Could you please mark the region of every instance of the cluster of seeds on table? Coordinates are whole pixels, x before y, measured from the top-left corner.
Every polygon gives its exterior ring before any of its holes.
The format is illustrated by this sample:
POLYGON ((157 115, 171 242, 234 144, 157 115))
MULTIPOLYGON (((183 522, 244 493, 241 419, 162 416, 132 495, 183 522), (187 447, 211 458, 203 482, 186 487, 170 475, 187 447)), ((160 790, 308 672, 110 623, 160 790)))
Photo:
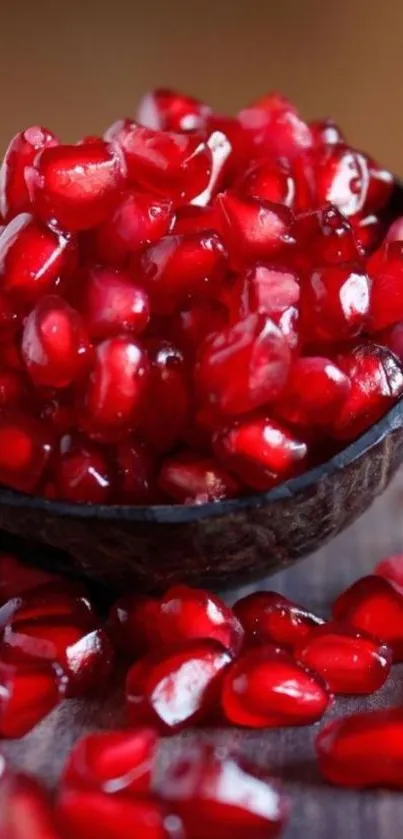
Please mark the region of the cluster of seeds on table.
MULTIPOLYGON (((56 794, 52 800, 36 780, 12 769, 0 755, 0 839, 27 839, 26 824, 32 828, 31 839, 87 839, 95 833, 99 839, 125 839, 137 835, 147 839, 270 839, 279 835, 288 817, 289 803, 272 768, 247 761, 234 749, 214 746, 196 734, 200 725, 263 729, 317 724, 340 695, 370 695, 382 687, 394 663, 403 661, 403 555, 391 556, 379 564, 373 574, 357 581, 333 602, 331 619, 325 620, 273 591, 254 592, 229 607, 216 594, 180 584, 159 597, 129 595, 119 598, 102 617, 88 596, 84 585, 22 563, 15 555, 0 555, 0 739, 22 738, 64 700, 106 694, 121 676, 125 681, 125 727, 110 731, 94 731, 77 742, 68 756, 56 794), (192 727, 193 740, 182 740, 168 763, 160 758, 166 738, 192 727)), ((319 769, 327 782, 353 788, 384 786, 403 789, 403 708, 392 708, 333 718, 315 734, 319 769)))
POLYGON ((204 503, 269 489, 327 459, 383 416, 403 392, 403 226, 394 178, 367 154, 352 147, 332 121, 305 122, 291 103, 279 94, 269 94, 232 117, 218 115, 195 98, 159 89, 143 98, 135 116, 110 125, 103 137, 87 136, 74 145, 63 145, 52 132, 34 125, 14 137, 5 153, 0 178, 0 483, 19 491, 72 502, 104 504, 204 503))

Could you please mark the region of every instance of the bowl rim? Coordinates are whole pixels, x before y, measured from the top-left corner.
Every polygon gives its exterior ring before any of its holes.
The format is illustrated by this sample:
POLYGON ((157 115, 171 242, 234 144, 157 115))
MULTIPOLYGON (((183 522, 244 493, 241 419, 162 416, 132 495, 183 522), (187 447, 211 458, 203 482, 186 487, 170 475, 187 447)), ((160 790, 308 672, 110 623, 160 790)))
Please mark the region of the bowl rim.
POLYGON ((265 492, 220 501, 204 503, 199 505, 153 505, 145 506, 123 505, 93 505, 51 500, 43 497, 30 495, 5 488, 0 488, 0 505, 5 505, 40 511, 52 516, 69 517, 91 520, 129 521, 135 523, 176 524, 192 523, 208 518, 216 518, 230 515, 239 512, 265 507, 271 503, 287 499, 311 488, 319 482, 331 477, 345 468, 373 448, 392 432, 403 426, 403 396, 380 420, 369 428, 366 432, 329 460, 265 492))

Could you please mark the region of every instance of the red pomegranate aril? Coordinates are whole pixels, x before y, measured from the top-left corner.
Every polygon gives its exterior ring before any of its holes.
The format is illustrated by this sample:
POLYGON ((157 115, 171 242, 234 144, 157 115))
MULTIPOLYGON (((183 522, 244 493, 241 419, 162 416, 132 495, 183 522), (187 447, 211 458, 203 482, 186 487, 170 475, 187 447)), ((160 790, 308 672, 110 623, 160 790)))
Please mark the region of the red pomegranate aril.
POLYGON ((316 120, 308 123, 310 129, 316 146, 320 148, 326 146, 336 145, 345 143, 345 138, 337 124, 331 119, 328 118, 324 120, 316 120))
POLYGON ((387 172, 381 169, 370 157, 347 146, 340 144, 325 147, 317 162, 316 175, 317 201, 319 205, 329 202, 335 205, 345 216, 349 217, 361 213, 375 212, 385 206, 391 195, 394 186, 393 177, 387 172))
POLYGON ((0 738, 10 739, 23 737, 49 714, 58 704, 65 692, 65 680, 61 670, 53 663, 39 660, 30 662, 12 661, 0 648, 0 738))
POLYGON ((195 743, 184 748, 182 753, 172 759, 165 773, 155 784, 156 792, 181 816, 188 839, 203 839, 207 836, 216 839, 272 839, 278 836, 287 819, 288 809, 279 785, 267 772, 252 766, 222 749, 215 749, 204 743, 195 743))
POLYGON ((339 718, 325 726, 316 738, 316 748, 321 774, 332 784, 359 789, 378 787, 389 787, 403 790, 403 709, 399 707, 354 714, 348 717, 339 718))
POLYGON ((21 371, 10 368, 0 368, 0 410, 4 408, 19 406, 24 402, 29 392, 30 388, 25 376, 21 371))
POLYGON ((89 336, 97 341, 125 334, 139 334, 144 331, 149 321, 149 303, 147 293, 137 284, 133 280, 130 274, 126 271, 96 266, 91 268, 77 291, 77 306, 83 317, 89 336))
POLYGON ((296 185, 291 173, 290 168, 286 163, 264 159, 254 164, 247 174, 241 176, 237 185, 237 189, 241 194, 278 204, 282 204, 288 207, 293 208, 295 201, 296 185))
POLYGON ((264 591, 260 592, 254 592, 237 601, 233 607, 233 611, 240 622, 245 633, 245 641, 247 646, 258 646, 271 643, 291 651, 308 636, 313 629, 323 623, 322 619, 279 594, 271 591, 264 591))
POLYGON ((403 597, 386 578, 375 575, 370 575, 360 579, 338 597, 332 606, 333 617, 337 620, 346 622, 358 629, 369 633, 380 639, 392 649, 394 661, 403 661, 403 597))
POLYGON ((255 490, 264 491, 304 470, 308 461, 308 447, 306 443, 294 436, 290 430, 269 417, 263 411, 240 420, 217 431, 213 439, 213 447, 218 458, 248 486, 255 490))
POLYGON ((22 337, 22 354, 26 368, 33 382, 37 387, 64 388, 81 378, 88 370, 92 359, 92 348, 79 313, 69 305, 63 298, 56 295, 45 295, 37 304, 25 321, 22 337))
POLYGON ((341 409, 332 424, 332 433, 336 438, 349 440, 353 439, 375 422, 381 418, 403 392, 403 369, 397 358, 388 349, 374 344, 368 343, 357 345, 350 350, 336 355, 334 360, 336 365, 349 377, 351 385, 349 394, 341 409))
POLYGON ((234 324, 253 313, 264 313, 273 319, 275 323, 279 325, 282 315, 292 308, 298 306, 300 295, 300 286, 297 275, 293 271, 269 265, 258 264, 250 268, 243 277, 237 277, 224 291, 222 298, 229 311, 231 320, 234 324))
POLYGON ((211 108, 207 105, 195 98, 179 92, 163 88, 159 88, 148 93, 143 96, 136 110, 136 120, 142 125, 155 130, 182 132, 203 131, 211 114, 211 108))
POLYGON ((275 409, 276 415, 296 426, 308 427, 315 426, 328 426, 347 399, 350 391, 350 379, 330 359, 322 357, 304 357, 296 360, 292 366, 283 395, 279 399, 275 409))
POLYGON ((113 124, 105 134, 105 140, 115 142, 122 150, 127 166, 129 180, 133 185, 149 191, 158 195, 167 196, 183 203, 200 194, 208 185, 212 169, 212 156, 210 148, 198 135, 154 130, 126 119, 113 124))
POLYGON ((376 566, 373 573, 386 579, 390 583, 403 595, 403 554, 395 554, 390 556, 389 556, 379 562, 376 566))
POLYGON ((355 229, 345 216, 334 206, 329 204, 314 212, 304 213, 297 216, 292 232, 300 248, 296 258, 297 266, 303 269, 335 265, 342 265, 346 263, 358 263, 361 257, 361 253, 357 246, 355 229))
MULTIPOLYGON (((151 798, 136 799, 128 796, 112 796, 96 791, 66 787, 59 795, 56 806, 56 816, 64 836, 74 839, 87 839, 95 835, 99 839, 132 839, 135 835, 142 839, 170 839, 169 826, 169 818, 163 806, 157 801, 151 798)), ((177 838, 181 839, 180 832, 177 838)))
POLYGON ((290 159, 302 155, 313 147, 313 136, 310 128, 300 117, 296 109, 287 98, 275 92, 261 98, 248 107, 241 110, 237 116, 238 120, 244 131, 254 145, 257 153, 267 157, 284 157, 290 159))
POLYGON ((220 223, 220 215, 215 203, 207 206, 199 206, 191 204, 187 204, 177 208, 175 219, 172 230, 175 235, 182 235, 213 231, 213 230, 222 236, 222 226, 220 223))
POLYGON ((311 343, 329 343, 348 340, 357 336, 366 328, 369 319, 371 283, 369 277, 359 265, 349 264, 337 266, 327 266, 313 271, 302 284, 301 293, 301 328, 305 341, 311 343))
POLYGON ((68 757, 62 776, 62 785, 79 789, 91 789, 110 794, 123 793, 133 795, 145 795, 150 791, 151 775, 157 751, 158 739, 156 732, 148 728, 140 728, 133 731, 106 731, 92 733, 80 739, 74 746, 68 757))
POLYGON ((248 196, 244 197, 238 195, 233 192, 228 191, 217 195, 217 206, 221 215, 221 223, 223 227, 224 240, 229 250, 231 267, 240 268, 251 263, 268 260, 274 257, 287 259, 287 250, 291 252, 295 243, 291 236, 292 214, 288 207, 248 196))
POLYGON ((96 232, 95 245, 97 258, 102 262, 118 267, 124 267, 129 257, 137 251, 167 235, 170 231, 175 218, 172 199, 160 197, 132 190, 125 193, 112 213, 96 232))
POLYGON ((57 828, 50 800, 44 790, 35 779, 20 772, 16 773, 4 766, 4 759, 0 757, 0 836, 4 839, 43 839, 61 839, 61 835, 57 828))
POLYGON ((169 589, 159 601, 156 620, 156 629, 160 638, 159 646, 174 646, 188 640, 203 639, 212 639, 219 642, 233 654, 238 653, 242 645, 244 633, 241 624, 231 609, 217 596, 204 590, 181 585, 177 585, 169 589))
POLYGON ((146 505, 156 503, 157 496, 156 483, 156 463, 155 456, 144 443, 134 439, 129 438, 117 444, 113 452, 116 474, 113 489, 113 498, 115 503, 134 505, 146 505))
POLYGON ((0 343, 6 342, 13 338, 20 324, 20 320, 18 315, 14 308, 10 299, 7 294, 0 290, 0 343))
POLYGON ((118 599, 110 609, 107 627, 116 649, 125 656, 134 659, 158 647, 161 640, 158 630, 159 602, 155 599, 135 594, 131 594, 118 599))
POLYGON ((158 484, 160 488, 169 498, 172 504, 201 504, 236 497, 240 491, 239 481, 211 456, 200 455, 196 452, 185 451, 164 459, 158 478, 158 484))
POLYGON ((23 213, 14 218, 7 226, 0 238, 0 287, 6 292, 19 308, 25 311, 38 301, 43 294, 50 291, 56 287, 56 282, 70 264, 73 243, 71 238, 44 226, 30 215, 23 213))
POLYGON ((193 361, 203 340, 212 333, 221 331, 228 324, 228 316, 225 308, 220 302, 212 299, 194 301, 191 306, 176 313, 170 320, 170 327, 169 334, 173 343, 181 349, 189 360, 193 361))
POLYGON ((299 643, 294 651, 294 655, 297 660, 322 676, 333 693, 338 694, 370 694, 382 687, 390 672, 392 654, 388 647, 376 638, 365 632, 355 629, 349 625, 334 621, 315 628, 299 643))
POLYGON ((370 263, 372 285, 370 311, 370 326, 372 334, 392 326, 403 319, 403 254, 400 249, 400 243, 395 242, 388 245, 373 257, 370 263))
POLYGON ((38 153, 44 149, 50 147, 57 146, 59 141, 53 133, 39 126, 33 126, 17 134, 11 141, 4 156, 0 171, 0 215, 7 222, 20 213, 30 211, 30 200, 25 179, 25 167, 32 165, 38 153))
POLYGON ((186 304, 192 296, 215 296, 225 273, 227 256, 225 248, 218 234, 211 231, 193 234, 167 236, 143 251, 140 257, 134 256, 132 264, 133 277, 144 286, 149 295, 152 313, 158 315, 169 315, 186 304))
POLYGON ((54 442, 52 433, 45 423, 19 410, 11 408, 0 413, 0 483, 20 491, 30 493, 34 492, 38 486, 52 451, 54 442))
POLYGON ((57 574, 34 566, 24 562, 15 555, 7 553, 0 553, 0 606, 10 599, 18 597, 25 592, 47 583, 58 583, 62 582, 62 578, 57 574))
POLYGON ((72 231, 84 230, 98 226, 104 222, 116 205, 126 182, 126 170, 123 158, 115 145, 101 142, 77 146, 62 145, 45 149, 36 159, 33 167, 26 171, 26 179, 34 213, 47 222, 55 223, 64 229, 72 231))
POLYGON ((127 431, 140 424, 142 406, 148 382, 149 364, 145 351, 142 346, 127 336, 118 336, 101 342, 96 348, 94 365, 78 407, 82 427, 91 437, 108 439, 127 431))
POLYGON ((53 460, 51 468, 51 478, 55 491, 56 498, 75 503, 82 503, 103 504, 108 503, 112 490, 111 470, 107 458, 102 450, 95 444, 84 439, 67 437, 62 439, 63 446, 61 451, 53 460))
POLYGON ((11 596, 0 608, 0 631, 8 625, 20 621, 34 623, 43 619, 64 618, 74 620, 87 629, 94 628, 96 621, 94 611, 88 598, 85 587, 79 582, 60 578, 56 575, 41 579, 43 572, 39 573, 37 585, 31 585, 35 580, 35 576, 27 571, 27 579, 32 583, 11 596))
POLYGON ((140 430, 141 436, 153 451, 160 452, 169 451, 182 439, 191 416, 191 396, 189 376, 185 366, 185 360, 183 354, 175 347, 167 341, 155 340, 149 340, 146 346, 151 365, 147 399, 144 406, 140 430))
POLYGON ((244 651, 230 667, 224 676, 221 699, 223 712, 226 720, 235 725, 253 728, 264 728, 312 724, 322 718, 331 699, 325 684, 320 677, 297 662, 285 651, 269 645, 258 648, 244 651))
POLYGON ((262 314, 254 314, 234 325, 207 337, 200 350, 198 363, 195 372, 197 389, 203 402, 214 406, 223 414, 242 414, 274 400, 279 394, 284 386, 289 372, 291 353, 283 335, 273 321, 262 314))
POLYGON ((231 654, 215 641, 200 639, 175 646, 171 651, 165 650, 151 653, 132 666, 127 676, 126 689, 127 708, 129 720, 132 725, 146 724, 155 726, 160 730, 168 734, 173 734, 210 716, 217 704, 223 673, 231 661, 231 654))

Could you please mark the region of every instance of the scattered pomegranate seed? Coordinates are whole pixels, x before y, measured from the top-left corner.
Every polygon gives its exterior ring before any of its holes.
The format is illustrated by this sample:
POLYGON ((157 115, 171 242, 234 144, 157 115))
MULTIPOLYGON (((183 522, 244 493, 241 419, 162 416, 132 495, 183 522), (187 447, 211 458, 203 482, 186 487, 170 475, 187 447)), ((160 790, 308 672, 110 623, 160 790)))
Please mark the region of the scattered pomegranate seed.
POLYGON ((156 599, 135 594, 131 594, 118 599, 111 607, 108 620, 108 631, 118 651, 132 658, 140 656, 159 646, 161 640, 158 631, 159 604, 156 599))
POLYGON ((299 116, 297 110, 289 100, 277 93, 272 93, 261 98, 248 107, 241 110, 238 115, 238 119, 243 129, 248 135, 254 146, 257 153, 272 157, 283 156, 292 159, 313 147, 313 136, 310 128, 299 116))
POLYGON ((370 315, 371 319, 371 332, 377 332, 391 326, 403 319, 403 303, 402 282, 403 278, 402 265, 402 248, 400 242, 393 242, 386 246, 380 257, 372 260, 371 269, 372 286, 370 315))
POLYGON ((46 148, 58 145, 58 140, 53 133, 39 126, 33 126, 17 134, 11 141, 4 156, 0 171, 0 215, 7 223, 19 213, 30 211, 30 200, 25 179, 25 169, 33 164, 35 159, 39 152, 46 148))
POLYGON ((232 262, 235 267, 259 261, 269 260, 274 257, 287 259, 286 251, 295 243, 290 234, 292 223, 292 214, 288 207, 252 197, 242 197, 228 191, 217 196, 217 203, 222 215, 222 220, 225 241, 233 257, 232 262))
POLYGON ((185 752, 172 760, 165 774, 156 785, 156 790, 182 819, 188 839, 204 839, 207 835, 213 839, 270 839, 278 836, 288 816, 288 808, 278 784, 264 771, 251 766, 220 749, 215 750, 206 744, 197 743, 186 748, 185 752))
POLYGON ((322 774, 331 783, 346 787, 358 788, 375 787, 388 787, 403 789, 402 755, 403 751, 403 711, 400 707, 356 714, 333 721, 322 729, 316 740, 316 749, 322 774))
MULTIPOLYGON (((146 839, 170 839, 169 826, 169 815, 160 803, 151 798, 136 799, 123 796, 110 796, 97 791, 68 788, 62 790, 59 795, 56 807, 56 815, 64 836, 76 839, 87 839, 94 834, 95 827, 97 839, 131 839, 134 835, 146 839)), ((175 825, 180 825, 175 818, 175 825)))
POLYGON ((154 729, 140 728, 132 731, 95 732, 84 737, 76 743, 69 755, 63 772, 62 783, 63 787, 73 787, 77 789, 91 789, 110 794, 115 794, 123 792, 136 795, 146 795, 150 789, 152 767, 156 756, 158 738, 154 729))
POLYGON ((16 773, 5 767, 4 759, 0 757, 0 836, 6 839, 29 839, 52 839, 61 839, 61 835, 57 828, 50 801, 45 791, 34 778, 20 772, 16 773))
POLYGON ((279 594, 271 591, 255 592, 239 600, 234 604, 233 609, 245 632, 245 640, 247 645, 259 645, 271 643, 291 651, 308 637, 313 628, 323 624, 323 620, 279 594))
POLYGON ((379 689, 385 682, 389 674, 392 656, 388 647, 376 638, 362 631, 357 630, 347 624, 329 622, 313 629, 297 646, 294 652, 296 659, 323 677, 334 694, 369 694, 379 689))
POLYGON ((61 669, 51 662, 39 660, 23 662, 19 661, 13 662, 13 658, 6 654, 2 646, 0 653, 0 737, 6 739, 23 737, 49 714, 58 704, 65 693, 65 679, 61 669))
POLYGON ((370 281, 368 276, 359 266, 349 265, 322 268, 315 271, 308 277, 301 294, 301 327, 306 341, 319 342, 334 342, 356 337, 363 331, 368 321, 370 300, 370 281))
POLYGON ((239 482, 219 463, 212 458, 190 452, 184 452, 165 460, 158 477, 158 484, 160 488, 174 504, 201 504, 233 497, 239 494, 239 482))
POLYGON ((387 557, 377 564, 373 573, 387 579, 402 595, 403 593, 403 554, 396 554, 387 557))
POLYGON ((296 186, 289 167, 286 163, 282 163, 278 162, 274 163, 270 160, 263 159, 254 164, 250 170, 244 175, 242 175, 237 186, 239 191, 243 194, 251 196, 258 199, 284 205, 293 208, 295 202, 296 186))
POLYGON ((194 97, 166 89, 158 89, 144 95, 139 104, 136 113, 136 118, 138 122, 147 127, 156 130, 182 132, 203 131, 206 127, 207 121, 211 113, 211 108, 194 97))
POLYGON ((164 650, 150 654, 132 666, 127 677, 126 690, 127 706, 130 723, 134 725, 151 725, 156 726, 165 733, 174 733, 190 725, 207 718, 216 708, 223 673, 231 661, 231 655, 217 641, 201 639, 176 645, 171 652, 164 650))
POLYGON ((296 426, 309 427, 316 426, 326 426, 333 420, 346 401, 350 391, 350 379, 331 360, 324 357, 306 357, 297 359, 291 370, 283 396, 278 402, 275 409, 276 415, 296 426))
POLYGON ((361 254, 357 247, 356 232, 349 220, 333 205, 329 204, 314 212, 304 213, 297 216, 292 231, 294 237, 301 248, 296 257, 296 264, 301 270, 312 269, 319 269, 325 266, 341 266, 345 263, 358 267, 361 259, 361 254))
POLYGON ((301 725, 308 725, 321 719, 331 700, 325 683, 320 676, 307 669, 296 661, 285 651, 270 645, 266 645, 256 649, 244 651, 230 667, 224 677, 221 701, 225 719, 232 724, 252 728, 264 728, 301 725))
POLYGON ((173 201, 169 198, 161 198, 134 190, 130 190, 125 193, 111 215, 96 231, 96 255, 102 261, 117 267, 124 266, 131 255, 168 234, 174 220, 173 201))
POLYGON ((81 438, 67 436, 62 439, 63 449, 53 458, 52 481, 56 497, 69 502, 82 503, 107 504, 111 493, 111 470, 107 458, 102 450, 96 444, 81 438))
POLYGON ((337 598, 333 605, 332 611, 334 618, 348 623, 360 630, 367 632, 379 638, 392 649, 394 662, 403 660, 403 597, 387 579, 376 575, 369 575, 358 580, 337 598))
POLYGON ((149 320, 149 301, 146 293, 140 286, 135 283, 127 272, 113 269, 94 267, 88 273, 81 285, 77 297, 77 306, 83 317, 87 331, 91 338, 99 341, 126 333, 139 334, 145 330, 149 320))
POLYGON ((316 145, 320 148, 331 145, 336 145, 345 143, 345 138, 337 124, 332 120, 328 118, 328 119, 309 122, 309 127, 313 136, 316 145))

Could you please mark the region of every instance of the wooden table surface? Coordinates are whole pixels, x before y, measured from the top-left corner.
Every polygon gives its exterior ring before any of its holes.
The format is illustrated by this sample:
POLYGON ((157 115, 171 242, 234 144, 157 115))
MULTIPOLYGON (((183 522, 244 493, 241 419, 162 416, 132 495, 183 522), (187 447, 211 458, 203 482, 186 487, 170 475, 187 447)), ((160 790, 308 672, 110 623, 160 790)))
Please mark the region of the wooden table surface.
MULTIPOLYGON (((292 801, 292 814, 283 839, 403 839, 403 794, 384 792, 357 793, 330 787, 321 781, 314 759, 313 740, 319 726, 263 732, 205 731, 196 735, 224 743, 228 740, 280 775, 292 801)), ((356 578, 371 571, 377 561, 387 553, 403 551, 403 470, 387 491, 359 521, 331 543, 293 568, 271 577, 259 588, 273 588, 326 616, 329 604, 339 591, 356 578)), ((122 696, 108 688, 103 702, 85 702, 67 701, 22 741, 1 744, 1 748, 12 763, 41 777, 51 786, 55 784, 66 753, 77 737, 93 728, 117 726, 122 719, 122 696)), ((393 676, 384 688, 374 696, 364 700, 338 700, 326 718, 363 709, 382 707, 403 702, 403 664, 394 669, 393 676)), ((178 738, 164 744, 161 759, 165 761, 178 745, 178 738)), ((231 600, 254 589, 249 587, 231 594, 231 600)))

